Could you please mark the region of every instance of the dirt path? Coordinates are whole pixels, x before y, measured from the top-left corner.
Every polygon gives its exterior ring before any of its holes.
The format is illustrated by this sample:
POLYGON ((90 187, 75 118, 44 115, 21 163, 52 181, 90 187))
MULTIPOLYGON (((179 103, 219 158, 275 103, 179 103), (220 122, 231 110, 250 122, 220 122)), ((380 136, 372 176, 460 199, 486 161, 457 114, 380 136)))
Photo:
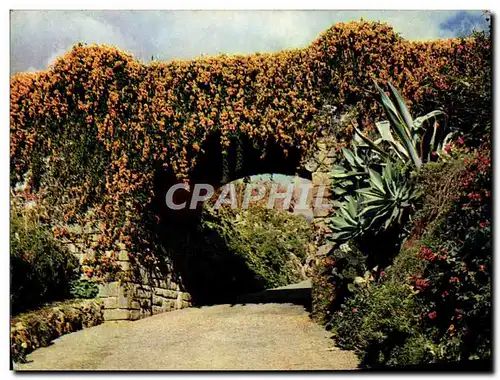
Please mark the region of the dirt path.
POLYGON ((337 349, 324 329, 311 321, 307 312, 301 305, 269 303, 268 304, 224 305, 187 309, 161 314, 133 322, 110 322, 61 337, 48 347, 38 349, 28 356, 29 363, 17 366, 19 370, 59 369, 64 370, 326 370, 354 369, 358 366, 354 353, 337 349))

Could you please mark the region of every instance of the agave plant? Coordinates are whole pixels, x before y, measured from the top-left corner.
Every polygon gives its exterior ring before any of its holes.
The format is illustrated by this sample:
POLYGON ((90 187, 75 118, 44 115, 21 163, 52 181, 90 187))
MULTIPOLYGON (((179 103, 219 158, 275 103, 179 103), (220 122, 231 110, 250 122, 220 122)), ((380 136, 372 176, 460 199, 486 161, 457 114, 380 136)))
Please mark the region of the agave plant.
POLYGON ((394 167, 389 160, 383 168, 382 175, 369 167, 368 172, 369 177, 367 181, 368 187, 356 190, 358 197, 346 196, 344 202, 338 202, 339 207, 330 221, 333 232, 332 239, 338 243, 344 242, 362 235, 366 231, 371 229, 377 232, 385 230, 394 225, 402 225, 412 205, 416 202, 420 195, 411 181, 405 177, 401 170, 394 167))
POLYGON ((442 148, 451 137, 447 130, 447 117, 443 111, 435 110, 424 116, 413 119, 404 100, 395 87, 389 83, 391 98, 375 83, 381 95, 382 104, 389 120, 376 123, 376 127, 379 137, 373 141, 356 129, 351 149, 343 149, 343 165, 334 166, 331 173, 334 180, 333 192, 343 197, 343 202, 338 202, 339 208, 331 219, 331 225, 334 233, 332 237, 338 244, 361 235, 369 229, 379 232, 397 224, 402 225, 411 207, 420 195, 415 189, 413 182, 399 169, 409 163, 418 171, 424 162, 430 161, 433 153, 440 155, 442 148), (438 119, 444 122, 439 124, 438 119))
POLYGON ((369 176, 368 168, 376 166, 381 166, 383 156, 374 152, 372 148, 365 143, 358 135, 355 135, 351 144, 353 149, 342 148, 344 160, 342 165, 334 165, 331 171, 332 178, 334 179, 333 192, 337 195, 352 195, 355 190, 366 186, 366 182, 369 176))
POLYGON ((365 228, 371 228, 375 226, 380 226, 385 230, 389 228, 393 223, 402 224, 410 208, 420 196, 413 183, 403 175, 401 171, 394 168, 389 160, 384 167, 381 175, 372 169, 369 169, 369 187, 356 191, 362 196, 361 206, 362 210, 359 216, 370 221, 369 225, 365 228))
POLYGON ((423 162, 430 161, 433 152, 437 153, 441 151, 444 143, 450 136, 447 129, 447 116, 442 110, 435 110, 423 116, 413 119, 408 109, 406 102, 394 86, 389 82, 389 86, 391 93, 390 98, 375 81, 375 85, 381 95, 382 104, 386 113, 389 117, 389 121, 380 122, 376 124, 377 129, 381 137, 374 142, 365 136, 355 127, 355 131, 358 136, 377 153, 387 159, 393 159, 405 161, 410 160, 419 171, 423 162), (380 146, 384 141, 391 150, 387 151, 380 146), (443 120, 442 124, 438 123, 438 118, 443 120), (396 137, 393 136, 393 131, 396 137))
POLYGON ((365 230, 366 221, 364 219, 361 214, 360 204, 361 205, 360 199, 352 196, 346 196, 344 202, 339 202, 335 215, 330 220, 330 225, 333 231, 331 239, 339 243, 341 243, 357 237, 363 234, 365 230))

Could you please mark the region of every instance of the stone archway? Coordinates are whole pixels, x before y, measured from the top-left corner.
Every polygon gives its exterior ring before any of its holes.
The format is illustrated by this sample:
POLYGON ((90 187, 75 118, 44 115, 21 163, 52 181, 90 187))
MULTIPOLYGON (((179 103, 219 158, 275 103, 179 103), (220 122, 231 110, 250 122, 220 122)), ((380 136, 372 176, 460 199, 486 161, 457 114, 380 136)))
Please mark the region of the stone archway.
MULTIPOLYGON (((218 140, 215 136, 204 148, 205 153, 190 179, 191 186, 197 183, 207 183, 217 187, 238 178, 268 172, 301 176, 312 180, 312 194, 313 214, 312 226, 315 234, 316 258, 326 255, 331 248, 324 238, 330 232, 327 219, 330 213, 333 199, 330 189, 332 182, 330 172, 339 148, 336 138, 331 129, 325 128, 321 133, 306 160, 300 160, 300 156, 294 152, 284 155, 277 144, 273 147, 272 142, 266 158, 260 158, 260 152, 251 149, 249 142, 243 142, 244 159, 241 165, 237 165, 238 146, 230 147, 228 156, 224 158, 217 144, 218 140), (221 172, 224 165, 228 165, 227 173, 221 172)), ((174 263, 166 263, 165 267, 155 273, 145 273, 144 268, 137 268, 137 264, 131 263, 127 254, 122 254, 119 261, 125 272, 140 272, 141 276, 120 282, 109 283, 101 287, 100 294, 105 304, 105 318, 109 320, 136 319, 149 315, 186 307, 192 304, 193 299, 179 271, 174 263)), ((173 175, 169 177, 164 175, 157 176, 155 185, 156 206, 162 208, 159 213, 161 220, 166 220, 165 227, 170 229, 174 224, 181 228, 190 222, 190 218, 196 217, 196 210, 181 210, 174 215, 164 208, 164 196, 168 187, 177 181, 173 175)), ((333 128, 348 124, 352 117, 351 113, 335 118, 333 128)), ((173 239, 179 239, 178 234, 173 239)))

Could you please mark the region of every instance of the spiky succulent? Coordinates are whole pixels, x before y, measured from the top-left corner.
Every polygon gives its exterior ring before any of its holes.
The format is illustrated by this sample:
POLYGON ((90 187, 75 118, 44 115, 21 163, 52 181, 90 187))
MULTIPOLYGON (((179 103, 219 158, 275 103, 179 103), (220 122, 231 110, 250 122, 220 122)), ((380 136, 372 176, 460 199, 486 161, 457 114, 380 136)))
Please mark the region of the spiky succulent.
POLYGON ((333 192, 343 198, 338 209, 331 220, 331 225, 334 232, 333 239, 340 243, 356 237, 371 228, 375 232, 387 229, 396 224, 402 224, 419 195, 416 191, 413 183, 402 169, 406 165, 410 165, 418 171, 424 162, 430 161, 435 152, 438 157, 444 145, 451 135, 447 130, 445 113, 440 110, 433 111, 424 116, 413 119, 404 100, 396 88, 389 83, 390 97, 375 83, 381 95, 382 104, 389 120, 376 123, 376 127, 379 137, 372 141, 355 127, 355 135, 350 149, 343 149, 343 165, 337 165, 332 168, 333 192), (437 121, 442 119, 442 125, 437 121))
POLYGON ((384 167, 381 175, 372 169, 369 169, 369 187, 357 190, 361 197, 361 206, 362 210, 359 216, 369 221, 367 228, 375 227, 385 229, 389 228, 393 223, 402 224, 410 208, 420 196, 413 183, 407 178, 403 174, 400 170, 394 168, 389 160, 384 167))
POLYGON ((344 242, 357 237, 363 234, 366 222, 362 216, 360 207, 361 203, 359 199, 352 196, 346 196, 344 202, 338 202, 338 208, 335 214, 330 220, 330 225, 333 231, 331 239, 339 243, 344 242))
POLYGON ((390 121, 378 122, 376 126, 381 138, 373 141, 364 135, 355 127, 355 133, 378 154, 385 158, 404 162, 411 161, 418 171, 423 162, 430 161, 433 153, 439 154, 443 147, 443 143, 452 135, 448 131, 446 114, 440 110, 435 110, 423 116, 413 119, 405 101, 396 88, 390 83, 391 98, 387 95, 383 89, 375 83, 376 87, 381 95, 382 105, 390 121), (387 147, 385 150, 382 146, 384 143, 387 147), (437 119, 442 119, 441 125, 437 119))

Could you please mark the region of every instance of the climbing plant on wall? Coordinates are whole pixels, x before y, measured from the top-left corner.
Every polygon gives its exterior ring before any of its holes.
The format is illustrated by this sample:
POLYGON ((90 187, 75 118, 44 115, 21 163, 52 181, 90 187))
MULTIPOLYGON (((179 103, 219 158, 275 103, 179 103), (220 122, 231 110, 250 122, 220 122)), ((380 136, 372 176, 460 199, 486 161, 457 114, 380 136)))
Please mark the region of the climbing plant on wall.
MULTIPOLYGON (((284 151, 297 150, 303 154, 309 149, 317 134, 312 123, 326 96, 338 105, 357 104, 360 128, 374 124, 381 113, 381 107, 373 102, 373 79, 392 82, 408 101, 415 115, 435 104, 441 105, 452 121, 468 120, 463 115, 466 110, 449 92, 460 92, 464 100, 471 86, 457 82, 458 74, 490 67, 490 41, 481 37, 423 42, 405 41, 384 23, 352 22, 332 26, 306 48, 270 54, 256 54, 244 56, 223 56, 182 61, 142 63, 114 47, 77 45, 45 71, 34 73, 20 73, 11 77, 11 185, 25 181, 30 192, 46 189, 47 199, 54 205, 53 218, 56 234, 65 234, 64 224, 90 219, 102 230, 102 239, 93 243, 96 251, 113 253, 122 246, 151 258, 155 250, 138 224, 152 198, 154 172, 171 170, 178 179, 187 181, 208 138, 217 134, 223 153, 241 136, 248 137, 264 154, 269 141, 278 143, 284 151)), ((475 86, 487 86, 479 81, 475 86)))

